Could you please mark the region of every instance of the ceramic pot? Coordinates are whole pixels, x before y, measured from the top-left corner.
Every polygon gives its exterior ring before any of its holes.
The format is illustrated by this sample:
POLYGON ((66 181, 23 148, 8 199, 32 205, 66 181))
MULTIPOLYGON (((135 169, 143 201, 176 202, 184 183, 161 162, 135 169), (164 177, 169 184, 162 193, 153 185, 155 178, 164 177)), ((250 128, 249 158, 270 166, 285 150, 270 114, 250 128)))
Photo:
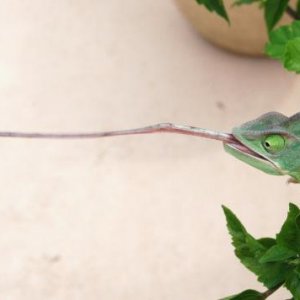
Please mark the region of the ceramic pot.
MULTIPOLYGON (((223 0, 230 19, 230 25, 228 25, 226 21, 215 13, 209 12, 204 6, 197 4, 196 0, 174 0, 184 15, 202 35, 206 39, 216 45, 231 51, 242 54, 259 56, 263 55, 265 44, 267 41, 267 33, 263 15, 263 10, 259 9, 258 4, 236 6, 232 6, 233 0, 223 0)), ((293 20, 287 15, 284 16, 280 23, 282 24, 291 22, 293 20)))

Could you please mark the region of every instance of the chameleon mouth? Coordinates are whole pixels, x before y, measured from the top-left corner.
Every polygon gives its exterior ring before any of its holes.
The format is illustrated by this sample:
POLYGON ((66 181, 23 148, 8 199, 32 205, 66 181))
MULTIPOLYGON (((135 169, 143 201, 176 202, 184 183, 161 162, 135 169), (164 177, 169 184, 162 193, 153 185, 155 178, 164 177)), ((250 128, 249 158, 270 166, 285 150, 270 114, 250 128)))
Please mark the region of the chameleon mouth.
POLYGON ((237 139, 237 138, 232 135, 232 141, 231 141, 227 143, 223 143, 226 145, 235 150, 247 155, 261 160, 268 161, 268 159, 252 150, 244 144, 237 139))
POLYGON ((251 149, 241 141, 240 141, 235 137, 232 136, 232 140, 228 141, 229 142, 224 142, 225 151, 232 155, 236 158, 266 173, 273 175, 284 175, 280 167, 273 161, 264 156, 259 154, 251 149))

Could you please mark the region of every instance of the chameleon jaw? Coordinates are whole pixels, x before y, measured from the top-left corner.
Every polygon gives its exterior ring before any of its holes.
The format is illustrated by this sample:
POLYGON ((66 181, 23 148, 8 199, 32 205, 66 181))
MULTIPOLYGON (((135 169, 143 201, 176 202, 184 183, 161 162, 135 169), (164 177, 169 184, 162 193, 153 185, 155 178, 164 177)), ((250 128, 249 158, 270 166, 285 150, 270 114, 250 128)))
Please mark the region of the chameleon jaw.
POLYGON ((224 143, 224 148, 226 152, 232 155, 238 159, 266 173, 273 175, 284 175, 280 168, 272 161, 271 161, 267 158, 257 153, 238 140, 235 140, 237 141, 226 143, 224 143))
POLYGON ((252 150, 250 148, 243 144, 238 140, 236 140, 236 141, 228 143, 225 144, 232 148, 243 153, 256 158, 259 159, 268 161, 268 159, 259 154, 252 150))

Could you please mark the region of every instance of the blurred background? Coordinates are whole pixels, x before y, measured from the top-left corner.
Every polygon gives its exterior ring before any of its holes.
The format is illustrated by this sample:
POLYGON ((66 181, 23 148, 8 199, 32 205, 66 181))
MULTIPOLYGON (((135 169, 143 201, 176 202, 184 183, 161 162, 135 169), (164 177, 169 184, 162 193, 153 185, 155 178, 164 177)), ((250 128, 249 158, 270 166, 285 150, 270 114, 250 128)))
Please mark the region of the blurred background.
MULTIPOLYGON (((299 202, 299 186, 286 184, 287 178, 269 176, 242 163, 224 152, 221 143, 187 136, 158 134, 142 136, 130 136, 81 141, 1 140, 0 205, 0 287, 2 299, 40 300, 57 299, 149 300, 216 299, 250 288, 264 289, 235 257, 225 225, 221 203, 231 208, 255 237, 274 236, 285 218, 289 202, 299 202)), ((183 16, 173 1, 131 0, 123 1, 85 0, 5 1, 0 4, 0 130, 45 131, 83 131, 128 129, 167 121, 225 131, 272 110, 289 115, 299 111, 300 77, 286 71, 275 61, 236 55, 211 45, 197 33, 183 16)), ((282 299, 284 294, 277 293, 272 299, 282 299)))

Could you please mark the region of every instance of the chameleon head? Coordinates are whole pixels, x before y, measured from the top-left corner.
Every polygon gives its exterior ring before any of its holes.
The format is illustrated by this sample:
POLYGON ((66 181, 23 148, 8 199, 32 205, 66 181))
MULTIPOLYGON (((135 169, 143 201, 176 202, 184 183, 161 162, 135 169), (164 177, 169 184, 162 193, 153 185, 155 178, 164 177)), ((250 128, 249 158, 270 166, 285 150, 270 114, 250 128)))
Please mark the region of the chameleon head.
POLYGON ((300 112, 291 117, 287 117, 282 114, 275 112, 270 112, 258 118, 233 129, 232 133, 237 142, 228 143, 224 144, 225 150, 232 155, 244 162, 269 174, 276 175, 288 175, 292 177, 292 181, 296 182, 300 182, 300 112))

